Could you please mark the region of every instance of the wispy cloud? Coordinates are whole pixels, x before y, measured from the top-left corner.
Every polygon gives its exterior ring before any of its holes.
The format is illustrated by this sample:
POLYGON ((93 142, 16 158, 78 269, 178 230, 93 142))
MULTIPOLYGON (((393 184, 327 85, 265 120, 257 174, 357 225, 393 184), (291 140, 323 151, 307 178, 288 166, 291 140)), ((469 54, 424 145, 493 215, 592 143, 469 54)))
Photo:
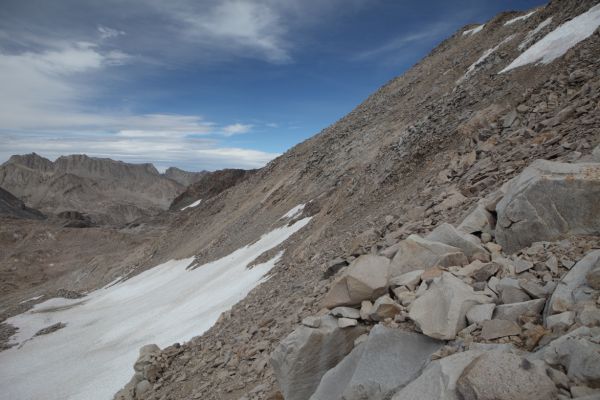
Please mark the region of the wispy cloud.
POLYGON ((179 7, 173 7, 166 2, 165 11, 181 23, 181 33, 191 41, 200 41, 204 47, 211 46, 213 50, 216 45, 222 51, 226 51, 238 54, 254 55, 265 58, 271 62, 280 63, 292 61, 289 51, 289 44, 286 38, 287 29, 281 15, 282 9, 266 2, 242 0, 226 0, 213 3, 212 7, 198 7, 193 3, 179 3, 179 7))
POLYGON ((380 46, 360 52, 353 57, 354 60, 359 61, 382 57, 397 52, 410 45, 423 41, 433 39, 445 34, 454 27, 452 23, 444 22, 430 25, 419 31, 391 39, 380 46))
POLYGON ((100 38, 103 40, 114 38, 127 34, 125 32, 120 30, 100 25, 97 28, 100 38))
POLYGON ((249 124, 244 124, 237 123, 225 126, 222 130, 224 135, 229 136, 246 133, 250 132, 250 131, 253 127, 253 125, 249 124))

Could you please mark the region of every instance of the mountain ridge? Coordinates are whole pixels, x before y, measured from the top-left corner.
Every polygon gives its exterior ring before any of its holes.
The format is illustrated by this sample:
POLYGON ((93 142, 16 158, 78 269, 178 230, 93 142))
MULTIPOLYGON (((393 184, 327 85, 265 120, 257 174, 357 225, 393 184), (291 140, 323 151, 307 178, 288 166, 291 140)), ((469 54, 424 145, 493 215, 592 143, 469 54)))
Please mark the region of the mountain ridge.
MULTIPOLYGON (((23 155, 15 155, 0 166, 0 184, 30 205, 49 213, 58 213, 70 211, 82 212, 89 215, 96 224, 117 224, 130 222, 140 217, 154 215, 168 208, 172 200, 186 188, 182 183, 158 172, 152 163, 131 164, 106 158, 97 158, 79 154, 59 157, 53 162, 35 153, 23 155)), ((188 179, 196 179, 196 175, 185 172, 188 179)))

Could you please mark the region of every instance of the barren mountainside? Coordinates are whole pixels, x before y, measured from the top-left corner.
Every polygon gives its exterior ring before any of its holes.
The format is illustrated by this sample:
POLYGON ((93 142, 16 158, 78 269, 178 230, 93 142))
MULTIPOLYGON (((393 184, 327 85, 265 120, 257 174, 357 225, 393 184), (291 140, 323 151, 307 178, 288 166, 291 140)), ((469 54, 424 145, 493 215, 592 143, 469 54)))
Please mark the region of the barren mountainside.
POLYGON ((181 184, 186 187, 196 182, 202 178, 208 171, 194 172, 185 171, 175 167, 170 167, 165 170, 163 175, 168 178, 173 180, 181 184))
MULTIPOLYGON (((122 384, 131 379, 114 398, 132 399, 262 400, 400 399, 568 399, 596 395, 600 384, 600 6, 597 0, 556 0, 527 12, 504 12, 484 23, 464 26, 412 68, 383 86, 341 120, 255 171, 226 170, 202 175, 186 189, 147 165, 130 166, 72 155, 53 163, 36 155, 14 157, 0 168, 0 185, 42 211, 108 209, 146 201, 149 215, 119 229, 84 229, 82 235, 34 221, 16 240, 7 224, 1 230, 0 273, 9 277, 16 266, 24 278, 8 285, 2 296, 4 317, 14 317, 36 303, 66 293, 89 292, 90 301, 67 303, 69 311, 50 309, 40 314, 54 322, 67 322, 67 328, 0 353, 1 357, 17 357, 37 340, 54 340, 69 329, 68 321, 55 320, 78 310, 87 315, 97 301, 131 298, 137 308, 121 326, 163 339, 168 333, 190 326, 177 343, 145 342, 122 384), (224 307, 217 313, 193 314, 215 302, 224 307), (82 243, 98 239, 97 256, 82 243), (170 308, 158 300, 171 296, 178 305, 170 308), (241 297, 221 298, 222 292, 243 292, 241 297), (48 279, 25 285, 42 271, 48 279), (69 250, 69 258, 61 254, 60 245, 69 250)), ((10 394, 30 389, 31 375, 14 373, 10 394)), ((102 318, 76 316, 73 330, 114 317, 110 312, 102 318)), ((130 343, 113 330, 97 342, 130 343)), ((9 321, 0 325, 0 340, 5 341, 14 333, 9 321)), ((32 311, 16 318, 16 323, 39 315, 32 311)), ((48 372, 41 368, 32 372, 44 382, 48 372)), ((102 372, 91 365, 87 380, 102 372)))

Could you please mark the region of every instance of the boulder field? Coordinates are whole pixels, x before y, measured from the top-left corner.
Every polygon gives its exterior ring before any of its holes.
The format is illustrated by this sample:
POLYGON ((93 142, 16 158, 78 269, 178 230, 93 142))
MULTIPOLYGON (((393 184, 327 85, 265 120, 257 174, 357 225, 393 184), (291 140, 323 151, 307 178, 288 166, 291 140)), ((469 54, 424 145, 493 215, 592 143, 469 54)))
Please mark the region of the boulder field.
POLYGON ((551 246, 570 246, 566 237, 600 234, 600 163, 572 164, 538 160, 506 184, 501 193, 483 199, 457 228, 444 222, 424 237, 414 234, 376 253, 359 255, 338 272, 322 302, 322 310, 316 315, 305 319, 271 354, 271 361, 283 398, 287 400, 432 399, 492 400, 600 398, 600 250, 591 250, 575 263, 545 259, 545 250, 551 246), (484 230, 473 226, 494 227, 484 241, 484 230))

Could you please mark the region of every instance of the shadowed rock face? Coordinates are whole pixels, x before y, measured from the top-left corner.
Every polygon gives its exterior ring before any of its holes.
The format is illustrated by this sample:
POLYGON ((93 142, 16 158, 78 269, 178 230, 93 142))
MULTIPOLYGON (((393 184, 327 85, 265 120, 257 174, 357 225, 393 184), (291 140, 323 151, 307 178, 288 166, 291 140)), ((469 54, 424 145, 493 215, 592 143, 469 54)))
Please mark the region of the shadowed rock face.
POLYGON ((0 216, 4 217, 15 218, 38 219, 44 219, 45 217, 42 213, 37 210, 30 208, 26 207, 24 203, 9 192, 1 188, 0 189, 0 216))
POLYGON ((20 198, 27 204, 48 213, 57 213, 73 210, 88 214, 95 223, 119 224, 131 221, 140 217, 154 215, 168 208, 173 198, 184 190, 183 185, 160 174, 152 164, 130 164, 109 159, 94 158, 83 155, 73 155, 60 157, 54 162, 33 153, 31 154, 13 156, 0 167, 0 184, 20 198))
POLYGON ((175 167, 170 167, 165 171, 164 176, 177 182, 185 186, 188 186, 196 182, 208 173, 208 171, 193 172, 185 171, 175 167))
POLYGON ((191 184, 186 190, 174 199, 169 210, 179 210, 184 207, 189 205, 198 200, 203 199, 205 200, 213 197, 253 175, 256 170, 228 169, 211 172, 205 172, 196 182, 191 184))

